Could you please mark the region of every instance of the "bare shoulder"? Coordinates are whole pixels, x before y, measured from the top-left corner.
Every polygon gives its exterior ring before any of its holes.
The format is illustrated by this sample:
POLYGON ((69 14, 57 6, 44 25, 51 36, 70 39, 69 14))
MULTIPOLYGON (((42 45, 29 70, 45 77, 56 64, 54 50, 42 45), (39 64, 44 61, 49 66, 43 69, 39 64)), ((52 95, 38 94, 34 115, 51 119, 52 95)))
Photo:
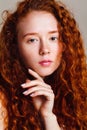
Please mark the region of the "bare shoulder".
POLYGON ((5 124, 7 124, 7 111, 5 106, 6 106, 5 96, 1 91, 0 94, 0 130, 4 130, 6 126, 5 124))

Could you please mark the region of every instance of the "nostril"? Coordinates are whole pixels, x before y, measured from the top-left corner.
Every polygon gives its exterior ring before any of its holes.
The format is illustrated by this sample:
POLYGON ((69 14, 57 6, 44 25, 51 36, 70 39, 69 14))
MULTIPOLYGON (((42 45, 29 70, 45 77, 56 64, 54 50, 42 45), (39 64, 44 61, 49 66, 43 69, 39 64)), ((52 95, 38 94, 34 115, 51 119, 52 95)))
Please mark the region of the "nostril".
POLYGON ((40 55, 45 55, 50 53, 49 49, 44 49, 40 50, 40 55))

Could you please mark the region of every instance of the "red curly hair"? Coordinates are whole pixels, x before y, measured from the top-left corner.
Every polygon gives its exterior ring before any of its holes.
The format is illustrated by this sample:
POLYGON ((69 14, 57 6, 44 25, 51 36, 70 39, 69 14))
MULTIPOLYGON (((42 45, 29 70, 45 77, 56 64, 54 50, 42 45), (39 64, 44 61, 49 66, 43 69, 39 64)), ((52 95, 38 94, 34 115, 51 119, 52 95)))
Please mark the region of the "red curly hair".
POLYGON ((21 19, 25 17, 30 12, 34 10, 39 11, 45 11, 49 12, 54 15, 57 20, 59 24, 59 39, 63 44, 63 51, 61 63, 59 67, 52 75, 48 76, 45 78, 45 82, 46 82, 52 86, 55 96, 55 101, 53 111, 57 117, 58 122, 61 128, 65 130, 87 130, 87 75, 86 58, 83 47, 83 41, 77 25, 75 20, 73 16, 66 8, 61 2, 57 2, 54 0, 23 0, 23 1, 19 3, 15 12, 11 13, 7 12, 9 11, 4 11, 6 12, 6 16, 5 21, 0 34, 0 92, 3 96, 4 94, 5 102, 2 97, 3 103, 3 104, 7 110, 7 117, 5 117, 9 120, 4 122, 8 124, 6 130, 44 130, 44 124, 42 119, 39 113, 35 108, 33 104, 32 100, 29 96, 25 97, 22 93, 23 89, 19 86, 25 81, 27 77, 31 78, 28 74, 26 69, 20 58, 18 49, 17 44, 18 46, 17 39, 17 26, 21 19))

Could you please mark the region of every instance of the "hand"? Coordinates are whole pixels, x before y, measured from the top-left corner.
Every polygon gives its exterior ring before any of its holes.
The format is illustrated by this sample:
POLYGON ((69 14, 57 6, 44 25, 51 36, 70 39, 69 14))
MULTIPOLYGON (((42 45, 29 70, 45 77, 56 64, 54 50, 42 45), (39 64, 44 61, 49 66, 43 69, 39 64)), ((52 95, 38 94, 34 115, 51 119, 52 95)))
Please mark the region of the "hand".
POLYGON ((28 89, 24 91, 23 94, 26 95, 30 95, 33 99, 34 104, 36 108, 42 115, 42 116, 46 116, 48 114, 52 114, 52 111, 54 103, 54 94, 52 90, 50 85, 46 84, 43 80, 42 77, 40 77, 37 73, 30 69, 29 68, 29 73, 36 78, 34 79, 36 80, 29 81, 31 80, 26 80, 26 83, 25 83, 21 85, 23 89, 24 88, 26 88, 28 89))

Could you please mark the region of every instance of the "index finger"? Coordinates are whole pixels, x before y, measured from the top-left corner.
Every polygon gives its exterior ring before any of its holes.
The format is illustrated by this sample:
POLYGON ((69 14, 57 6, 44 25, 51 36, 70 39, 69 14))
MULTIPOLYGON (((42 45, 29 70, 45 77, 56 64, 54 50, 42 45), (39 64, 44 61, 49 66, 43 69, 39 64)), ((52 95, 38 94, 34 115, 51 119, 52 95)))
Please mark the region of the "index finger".
POLYGON ((43 81, 42 77, 38 76, 40 75, 38 74, 34 71, 30 69, 28 69, 28 72, 37 79, 40 79, 38 80, 43 81))

